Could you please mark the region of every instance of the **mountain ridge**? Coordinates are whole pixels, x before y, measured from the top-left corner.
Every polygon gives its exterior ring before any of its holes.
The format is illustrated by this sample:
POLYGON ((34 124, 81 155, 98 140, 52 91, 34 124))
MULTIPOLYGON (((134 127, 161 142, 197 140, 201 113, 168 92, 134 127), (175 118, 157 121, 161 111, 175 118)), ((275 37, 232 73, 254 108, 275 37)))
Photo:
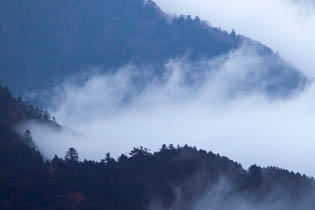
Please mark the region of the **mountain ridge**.
MULTIPOLYGON (((259 48, 259 54, 270 56, 278 65, 266 64, 269 72, 276 72, 276 78, 280 81, 288 79, 286 90, 288 95, 301 86, 305 86, 307 78, 295 68, 287 64, 269 48, 265 46, 233 32, 228 33, 212 26, 196 17, 186 16, 170 17, 165 13, 152 1, 134 0, 77 0, 56 1, 52 0, 43 1, 34 0, 32 4, 25 0, 20 1, 12 0, 0 2, 0 42, 3 46, 0 50, 0 75, 2 82, 12 89, 15 95, 23 95, 27 92, 49 89, 67 78, 78 74, 92 66, 102 66, 104 71, 111 69, 116 69, 130 63, 137 65, 153 64, 157 72, 164 69, 163 65, 171 59, 188 55, 189 60, 210 59, 229 52, 240 47, 244 41, 259 48)), ((267 82, 273 80, 269 78, 260 78, 267 82)), ((279 85, 276 84, 273 91, 277 91, 279 85)))

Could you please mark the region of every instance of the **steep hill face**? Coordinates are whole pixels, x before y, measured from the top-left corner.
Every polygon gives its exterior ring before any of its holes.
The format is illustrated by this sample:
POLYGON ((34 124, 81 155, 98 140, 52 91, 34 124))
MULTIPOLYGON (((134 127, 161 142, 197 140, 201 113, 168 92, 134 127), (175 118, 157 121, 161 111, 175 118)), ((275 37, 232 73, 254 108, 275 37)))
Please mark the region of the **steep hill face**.
POLYGON ((16 130, 19 125, 28 121, 37 121, 40 123, 46 124, 54 127, 55 128, 61 128, 57 123, 54 118, 51 118, 50 114, 46 111, 44 111, 26 103, 20 98, 17 99, 12 96, 8 88, 0 85, 0 141, 5 144, 10 143, 16 144, 18 145, 23 144, 31 147, 35 147, 34 143, 31 138, 31 134, 29 130, 25 130, 25 134, 18 134, 16 130))
POLYGON ((16 99, 11 94, 10 90, 6 87, 2 87, 0 83, 0 123, 8 127, 12 128, 16 125, 24 122, 32 120, 36 120, 40 121, 44 123, 53 123, 57 125, 56 123, 52 121, 50 114, 46 111, 44 111, 26 103, 20 97, 16 99))
POLYGON ((189 60, 197 60, 203 58, 209 59, 219 55, 225 54, 239 47, 245 41, 253 45, 259 45, 261 55, 267 55, 273 61, 267 64, 269 71, 267 78, 260 78, 265 81, 280 81, 280 84, 272 84, 270 88, 273 92, 283 88, 287 94, 306 84, 305 77, 294 68, 286 64, 268 48, 258 43, 232 33, 231 34, 210 26, 198 18, 193 19, 189 16, 183 16, 175 18, 168 17, 151 1, 131 0, 34 0, 31 4, 26 0, 0 1, 0 75, 1 81, 13 89, 15 93, 21 94, 31 90, 41 90, 52 86, 66 78, 79 73, 92 66, 100 66, 104 69, 114 69, 129 63, 139 65, 148 64, 156 66, 157 71, 163 69, 163 65, 171 58, 175 58, 187 55, 189 60))

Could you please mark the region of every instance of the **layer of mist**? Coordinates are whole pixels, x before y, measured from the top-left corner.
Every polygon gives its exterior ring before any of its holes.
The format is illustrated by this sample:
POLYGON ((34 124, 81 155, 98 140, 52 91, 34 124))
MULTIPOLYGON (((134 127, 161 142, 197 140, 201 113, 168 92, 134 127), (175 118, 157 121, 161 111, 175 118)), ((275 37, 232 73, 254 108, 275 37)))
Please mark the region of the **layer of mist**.
POLYGON ((168 63, 164 74, 158 76, 149 68, 129 65, 113 73, 87 75, 85 79, 69 81, 56 89, 52 95, 50 112, 56 117, 59 123, 69 128, 57 132, 41 125, 34 123, 28 124, 35 142, 47 159, 57 154, 61 157, 69 147, 74 147, 79 151, 81 159, 89 159, 100 160, 107 151, 116 156, 125 153, 133 147, 144 146, 156 151, 161 145, 170 143, 182 145, 187 144, 195 146, 222 154, 242 163, 246 167, 254 163, 264 166, 275 165, 313 175, 315 171, 309 167, 314 156, 314 131, 312 127, 314 123, 314 88, 312 84, 302 92, 298 91, 285 98, 273 97, 266 89, 270 84, 282 86, 281 78, 271 80, 265 77, 266 71, 264 58, 258 57, 253 50, 245 47, 233 52, 228 55, 211 60, 191 64, 183 59, 173 60, 168 63))
MULTIPOLYGON (((182 197, 181 193, 185 186, 174 188, 174 192, 176 192, 176 203, 169 209, 172 210, 188 209, 197 210, 218 210, 216 209, 226 210, 230 209, 239 210, 294 210, 298 209, 303 210, 310 210, 314 208, 311 201, 315 194, 314 192, 310 192, 298 201, 294 201, 286 191, 285 189, 281 188, 275 186, 267 195, 263 195, 260 199, 254 196, 254 198, 249 196, 244 193, 236 192, 234 184, 227 179, 223 177, 198 199, 188 204, 185 201, 182 197)), ((165 210, 158 202, 153 202, 148 210, 165 210)), ((198 185, 201 180, 190 183, 190 186, 198 185)), ((194 187, 190 187, 189 189, 194 189, 194 187)))

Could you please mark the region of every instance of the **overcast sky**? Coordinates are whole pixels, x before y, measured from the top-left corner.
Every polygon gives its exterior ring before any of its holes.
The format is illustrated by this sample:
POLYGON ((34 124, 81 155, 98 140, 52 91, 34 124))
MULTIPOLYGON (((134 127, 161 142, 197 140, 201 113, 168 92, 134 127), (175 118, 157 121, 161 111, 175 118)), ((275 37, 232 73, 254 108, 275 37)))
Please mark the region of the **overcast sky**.
POLYGON ((156 0, 156 3, 165 11, 171 14, 189 14, 193 16, 199 16, 213 25, 213 26, 220 27, 225 30, 230 31, 234 28, 238 33, 259 41, 276 51, 289 62, 297 66, 306 74, 313 77, 315 73, 315 12, 313 0, 221 0, 156 0))

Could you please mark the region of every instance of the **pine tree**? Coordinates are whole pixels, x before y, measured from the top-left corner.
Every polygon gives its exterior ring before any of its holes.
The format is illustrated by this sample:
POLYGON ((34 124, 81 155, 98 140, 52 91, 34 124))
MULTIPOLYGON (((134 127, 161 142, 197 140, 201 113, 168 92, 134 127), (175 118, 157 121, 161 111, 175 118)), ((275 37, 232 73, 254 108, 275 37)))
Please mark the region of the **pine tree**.
POLYGON ((79 155, 75 148, 73 148, 71 147, 66 153, 65 157, 65 161, 70 162, 78 162, 79 160, 79 155))

